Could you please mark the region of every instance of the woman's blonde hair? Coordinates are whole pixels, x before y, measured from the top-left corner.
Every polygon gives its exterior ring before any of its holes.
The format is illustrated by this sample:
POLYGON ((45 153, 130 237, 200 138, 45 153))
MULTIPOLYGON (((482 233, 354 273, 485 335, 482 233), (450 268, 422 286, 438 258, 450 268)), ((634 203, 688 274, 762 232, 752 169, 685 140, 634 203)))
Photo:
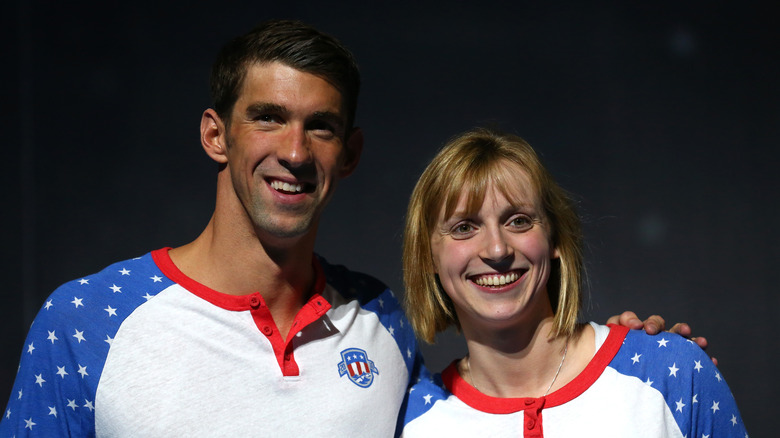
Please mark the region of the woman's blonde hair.
POLYGON ((443 208, 445 218, 451 217, 463 192, 466 191, 467 214, 479 211, 489 186, 496 187, 508 199, 516 198, 516 191, 506 183, 506 163, 517 165, 526 172, 542 206, 552 246, 557 249, 559 257, 553 260, 547 290, 555 315, 552 336, 571 336, 575 328, 581 304, 583 263, 581 225, 569 196, 555 181, 540 161, 533 148, 520 137, 480 128, 464 133, 450 140, 439 152, 421 175, 411 196, 406 219, 403 250, 403 264, 405 288, 405 308, 417 335, 426 342, 433 343, 436 334, 452 325, 461 328, 452 302, 442 289, 436 276, 431 249, 431 237, 443 208))

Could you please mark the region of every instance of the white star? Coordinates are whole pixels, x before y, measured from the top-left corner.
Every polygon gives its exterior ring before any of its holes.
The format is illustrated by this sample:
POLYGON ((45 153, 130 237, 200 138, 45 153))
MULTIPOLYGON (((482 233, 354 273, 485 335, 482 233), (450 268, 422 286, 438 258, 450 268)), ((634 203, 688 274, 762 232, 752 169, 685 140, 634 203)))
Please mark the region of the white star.
POLYGON ((694 367, 697 372, 701 372, 700 371, 703 367, 700 361, 693 361, 695 362, 695 366, 694 367))
POLYGON ((88 408, 91 412, 94 411, 94 406, 92 402, 86 399, 85 400, 86 404, 82 407, 84 407, 88 408))
POLYGON ((667 368, 671 371, 670 372, 669 376, 672 376, 677 377, 676 372, 680 369, 676 367, 676 363, 673 363, 673 366, 667 368))
POLYGON ((35 346, 34 348, 33 343, 32 343, 28 345, 27 353, 32 354, 33 350, 35 350, 35 346))
POLYGON ((663 338, 659 341, 657 341, 659 345, 659 349, 661 347, 666 347, 668 342, 669 341, 664 338, 663 338))
POLYGON ((53 416, 57 417, 57 412, 55 407, 48 407, 49 411, 49 415, 55 415, 53 416))
POLYGON ((42 374, 39 374, 35 376, 36 380, 35 384, 39 384, 39 387, 42 387, 42 384, 46 382, 42 377, 42 374))
POLYGON ((407 357, 410 358, 412 357, 412 351, 409 349, 407 349, 407 357))
POLYGON ((697 394, 694 394, 692 398, 692 404, 698 403, 697 396, 697 394))
POLYGON ((23 395, 23 391, 21 390, 19 390, 18 393, 18 399, 21 399, 23 395))
POLYGON ((708 435, 702 434, 702 438, 709 438, 710 435, 708 435))
POLYGON ((635 353, 635 354, 631 359, 634 364, 638 363, 640 360, 641 354, 635 353))
POLYGON ((80 298, 74 297, 74 300, 70 302, 76 306, 74 307, 78 308, 79 306, 83 306, 82 300, 84 299, 80 298))
POLYGON ((47 301, 46 301, 45 305, 45 309, 47 310, 51 307, 53 306, 52 300, 51 299, 47 301))
POLYGON ((151 294, 150 296, 148 292, 142 297, 144 298, 148 301, 150 299, 154 297, 151 294))
POLYGON ((65 368, 63 365, 62 367, 58 366, 57 367, 58 371, 55 373, 59 375, 64 379, 65 375, 69 375, 68 374, 65 370, 65 368))
POLYGON ((87 284, 89 284, 89 279, 83 278, 77 281, 82 285, 87 284))
POLYGON ((112 337, 111 339, 111 337, 107 335, 107 338, 103 341, 109 344, 110 345, 112 345, 113 339, 112 337))
POLYGON ((716 379, 720 382, 722 380, 720 375, 717 371, 715 374, 716 379))
POLYGON ((53 345, 54 341, 58 340, 58 339, 55 334, 55 331, 48 331, 48 333, 49 335, 47 339, 50 340, 53 345))
POLYGON ((719 402, 717 402, 713 401, 713 404, 710 409, 712 409, 713 413, 713 414, 717 411, 719 410, 719 402))
POLYGON ((383 308, 384 306, 384 301, 380 298, 379 297, 378 302, 380 306, 380 308, 383 308))
POLYGON ((85 339, 83 335, 83 331, 78 331, 76 328, 75 330, 75 334, 73 335, 72 336, 77 339, 79 344, 83 341, 85 341, 85 339))
POLYGON ((392 326, 392 324, 388 329, 388 330, 393 337, 394 335, 394 330, 395 330, 392 326))
POLYGON ((683 403, 682 402, 682 397, 678 402, 674 402, 676 403, 676 411, 682 412, 683 407, 687 406, 683 403))
POLYGON ((156 275, 154 277, 148 277, 154 281, 152 282, 161 282, 163 278, 156 275))
POLYGON ((737 423, 737 419, 735 415, 733 414, 732 413, 732 417, 730 421, 731 421, 733 426, 735 426, 737 423))
POLYGON ((123 267, 122 270, 117 271, 123 275, 123 276, 127 275, 129 276, 131 271, 128 270, 123 267))
POLYGON ((68 399, 68 402, 67 407, 69 407, 73 409, 75 412, 75 410, 78 406, 76 405, 75 400, 72 400, 68 399))
POLYGON ((653 380, 652 382, 649 378, 649 376, 646 381, 644 383, 650 386, 652 386, 653 382, 653 380))
POLYGON ((78 366, 79 368, 78 373, 82 375, 82 379, 83 378, 89 374, 86 371, 87 366, 81 366, 79 363, 78 366))
POLYGON ((117 286, 114 284, 113 283, 111 287, 109 287, 114 293, 118 293, 117 292, 121 293, 121 287, 117 286))
POLYGON ((11 411, 9 408, 6 413, 6 418, 10 418, 11 411))
POLYGON ((401 328, 405 327, 404 326, 404 322, 403 319, 400 319, 399 322, 401 328))
POLYGON ((34 425, 36 425, 37 424, 32 421, 32 418, 28 419, 30 420, 24 420, 26 424, 25 429, 29 428, 31 430, 34 425))
POLYGON ((111 307, 109 304, 108 307, 105 309, 104 310, 108 312, 109 316, 116 316, 116 309, 111 307))
POLYGON ((425 404, 431 404, 431 400, 432 396, 431 394, 426 394, 428 395, 424 396, 423 397, 425 401, 425 404))

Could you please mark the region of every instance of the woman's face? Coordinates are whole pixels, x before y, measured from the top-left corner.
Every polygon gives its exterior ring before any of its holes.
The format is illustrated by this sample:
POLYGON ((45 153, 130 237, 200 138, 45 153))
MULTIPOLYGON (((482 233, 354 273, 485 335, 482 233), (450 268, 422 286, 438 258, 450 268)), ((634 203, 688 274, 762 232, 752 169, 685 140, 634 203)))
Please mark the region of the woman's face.
POLYGON ((462 194, 452 217, 445 218, 442 210, 431 236, 432 252, 435 268, 444 290, 452 300, 462 328, 466 331, 486 327, 503 328, 551 313, 546 287, 552 258, 557 258, 557 253, 551 246, 549 228, 538 198, 525 171, 514 165, 507 165, 503 167, 505 183, 511 185, 506 192, 514 194, 510 200, 493 185, 488 186, 483 204, 475 214, 466 214, 467 197, 462 194))

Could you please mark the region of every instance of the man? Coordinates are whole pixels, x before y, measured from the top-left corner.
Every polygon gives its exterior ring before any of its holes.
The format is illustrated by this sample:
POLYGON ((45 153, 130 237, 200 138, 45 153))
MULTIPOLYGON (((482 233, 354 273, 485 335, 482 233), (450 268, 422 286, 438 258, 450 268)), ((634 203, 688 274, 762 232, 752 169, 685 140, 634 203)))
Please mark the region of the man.
POLYGON ((11 398, 0 425, 0 435, 61 436, 326 436, 392 436, 407 388, 421 366, 413 334, 392 292, 373 278, 331 265, 313 254, 318 221, 339 180, 355 171, 364 142, 361 131, 353 126, 360 78, 352 55, 336 40, 300 23, 272 20, 225 45, 211 72, 214 107, 202 113, 201 140, 204 150, 219 166, 215 212, 202 234, 190 244, 174 249, 163 248, 61 286, 46 301, 30 330, 11 398))

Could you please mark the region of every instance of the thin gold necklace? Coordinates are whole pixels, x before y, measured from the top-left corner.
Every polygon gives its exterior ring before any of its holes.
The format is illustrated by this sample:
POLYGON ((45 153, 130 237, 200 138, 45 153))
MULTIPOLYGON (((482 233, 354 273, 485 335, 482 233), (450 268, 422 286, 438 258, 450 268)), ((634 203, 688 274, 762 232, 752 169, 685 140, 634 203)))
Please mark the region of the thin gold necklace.
MULTIPOLYGON (((561 370, 563 364, 565 360, 568 348, 568 339, 567 339, 563 355, 553 379, 545 392, 542 397, 547 396, 550 390, 554 384, 561 370)), ((467 364, 469 377, 471 381, 472 386, 479 391, 479 389, 475 382, 472 372, 472 369, 470 363, 470 355, 467 355, 467 364)))

